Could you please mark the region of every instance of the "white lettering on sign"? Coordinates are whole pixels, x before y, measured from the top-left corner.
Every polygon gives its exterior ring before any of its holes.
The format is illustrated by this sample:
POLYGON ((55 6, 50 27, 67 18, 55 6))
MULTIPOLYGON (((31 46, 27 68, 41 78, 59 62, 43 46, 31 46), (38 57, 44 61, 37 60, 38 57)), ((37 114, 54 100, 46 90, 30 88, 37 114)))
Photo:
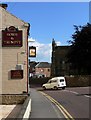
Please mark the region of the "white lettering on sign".
POLYGON ((7 36, 18 36, 18 34, 16 33, 7 33, 7 36))

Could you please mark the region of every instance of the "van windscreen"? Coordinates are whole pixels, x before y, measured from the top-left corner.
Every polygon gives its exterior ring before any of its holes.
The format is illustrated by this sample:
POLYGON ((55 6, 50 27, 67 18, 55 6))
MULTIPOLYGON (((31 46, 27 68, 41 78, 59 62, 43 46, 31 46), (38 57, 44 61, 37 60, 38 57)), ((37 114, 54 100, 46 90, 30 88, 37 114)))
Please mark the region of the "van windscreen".
POLYGON ((60 82, 64 82, 64 79, 60 79, 60 82))

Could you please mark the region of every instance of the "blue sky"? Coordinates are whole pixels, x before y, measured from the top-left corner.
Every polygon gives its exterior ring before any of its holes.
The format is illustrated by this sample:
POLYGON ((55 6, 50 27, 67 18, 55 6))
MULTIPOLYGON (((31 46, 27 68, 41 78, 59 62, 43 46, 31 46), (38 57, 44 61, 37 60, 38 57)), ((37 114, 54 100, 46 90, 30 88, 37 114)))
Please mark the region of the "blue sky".
POLYGON ((89 3, 83 2, 78 3, 76 2, 61 2, 57 3, 53 2, 49 3, 43 3, 37 2, 39 3, 27 2, 20 2, 16 3, 9 3, 8 6, 8 11, 9 11, 21 19, 25 21, 30 23, 31 27, 30 32, 30 37, 37 39, 40 42, 47 43, 52 41, 52 38, 56 39, 54 40, 59 40, 62 44, 63 45, 67 44, 67 40, 69 40, 71 36, 74 31, 73 25, 83 25, 87 23, 89 19, 89 3))
POLYGON ((59 45, 68 45, 67 41, 71 39, 71 35, 74 33, 74 29, 73 25, 85 25, 88 21, 89 23, 89 2, 15 2, 17 3, 13 2, 12 3, 8 3, 8 7, 7 9, 8 11, 26 22, 30 23, 31 27, 30 30, 30 34, 29 39, 32 39, 36 41, 34 43, 28 44, 31 46, 32 44, 36 46, 37 46, 37 53, 38 53, 36 58, 34 58, 34 60, 41 61, 46 61, 51 62, 51 58, 50 60, 51 54, 51 46, 52 38, 54 38, 58 44, 59 45), (45 52, 46 52, 46 54, 42 54, 45 52))

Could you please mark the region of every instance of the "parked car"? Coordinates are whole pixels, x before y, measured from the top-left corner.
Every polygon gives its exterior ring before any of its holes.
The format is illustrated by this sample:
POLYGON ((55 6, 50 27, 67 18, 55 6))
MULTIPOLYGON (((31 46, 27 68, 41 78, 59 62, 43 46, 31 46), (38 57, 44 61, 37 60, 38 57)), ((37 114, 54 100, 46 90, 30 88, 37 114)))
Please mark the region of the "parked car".
POLYGON ((65 89, 66 85, 66 82, 65 77, 55 77, 51 79, 46 83, 44 84, 42 86, 43 89, 56 89, 60 88, 65 89))
POLYGON ((46 76, 43 74, 35 74, 31 77, 34 78, 44 78, 46 76))

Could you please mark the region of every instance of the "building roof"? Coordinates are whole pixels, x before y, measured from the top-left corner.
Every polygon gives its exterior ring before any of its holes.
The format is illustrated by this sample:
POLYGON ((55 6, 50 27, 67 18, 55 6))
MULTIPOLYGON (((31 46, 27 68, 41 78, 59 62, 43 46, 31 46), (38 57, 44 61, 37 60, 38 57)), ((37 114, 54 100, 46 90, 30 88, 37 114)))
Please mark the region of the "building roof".
POLYGON ((2 12, 3 11, 17 19, 19 21, 26 25, 28 28, 30 24, 22 20, 11 13, 6 10, 3 6, 7 6, 6 7, 9 5, 5 4, 0 4, 0 11, 2 12))
POLYGON ((40 62, 34 67, 39 68, 50 68, 51 67, 51 63, 45 62, 40 62))
MULTIPOLYGON (((15 23, 19 23, 18 22, 22 24, 20 25, 24 25, 23 26, 28 28, 27 33, 28 31, 28 36, 29 34, 30 24, 22 20, 11 13, 6 10, 6 9, 8 5, 6 4, 0 4, 0 12, 3 13, 3 12, 12 17, 16 20, 18 21, 15 23)), ((8 26, 10 26, 12 24, 10 23, 8 26)), ((18 27, 20 27, 19 24, 18 27)), ((5 27, 7 27, 6 25, 5 27)), ((7 17, 7 16, 6 15, 6 17, 7 17)), ((12 19, 12 18, 11 17, 11 19, 12 19)), ((14 26, 15 26, 15 25, 14 24, 14 26)))
POLYGON ((70 46, 56 46, 55 49, 66 49, 70 48, 70 46))
POLYGON ((39 62, 32 61, 30 62, 29 63, 30 67, 34 68, 39 62))

